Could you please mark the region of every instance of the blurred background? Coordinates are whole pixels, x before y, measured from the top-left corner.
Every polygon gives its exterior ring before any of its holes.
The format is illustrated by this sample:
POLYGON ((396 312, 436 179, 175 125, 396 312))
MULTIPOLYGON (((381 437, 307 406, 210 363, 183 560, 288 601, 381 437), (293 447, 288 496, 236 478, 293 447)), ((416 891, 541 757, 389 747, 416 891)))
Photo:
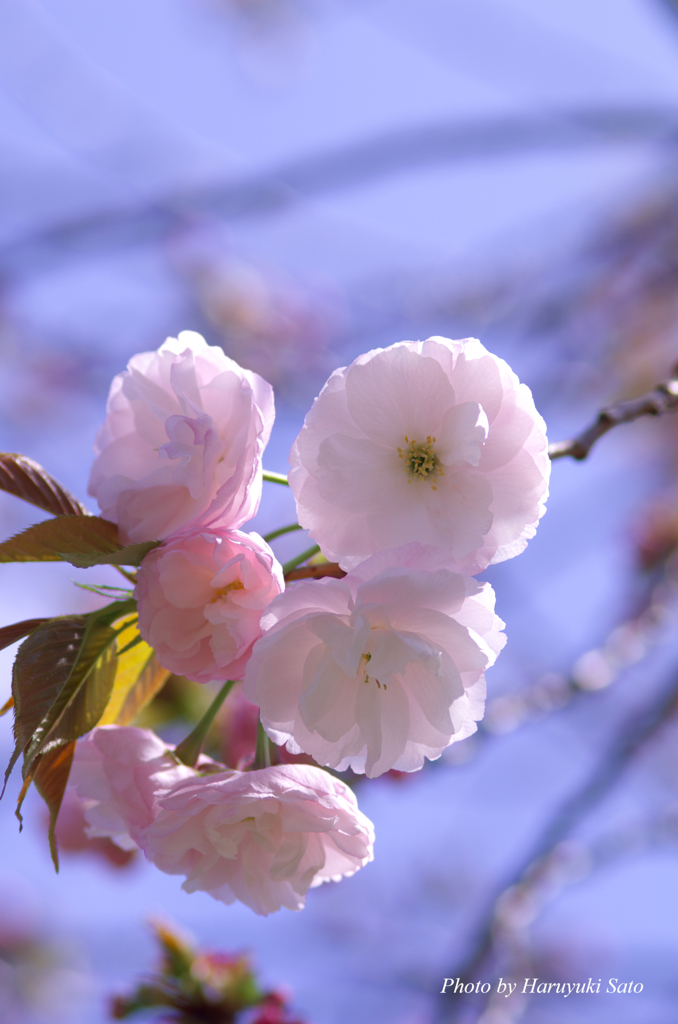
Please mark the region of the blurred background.
MULTIPOLYGON (((166 336, 191 328, 275 385, 278 413, 265 468, 286 473, 288 448, 329 372, 369 349, 410 338, 478 336, 529 384, 554 442, 575 434, 608 402, 645 393, 670 374, 678 356, 678 3, 673 0, 78 0, 14 0, 0 10, 0 448, 30 455, 82 499, 110 381, 135 352, 157 348, 166 336)), ((249 953, 265 988, 288 989, 298 1018, 317 1024, 437 1024, 448 1020, 492 1024, 663 1024, 675 1021, 678 945, 678 416, 621 426, 597 444, 586 463, 554 462, 548 515, 524 555, 487 571, 510 641, 488 678, 488 711, 479 733, 416 774, 357 783, 360 805, 377 825, 376 860, 352 879, 311 891, 305 911, 260 919, 243 906, 225 907, 134 858, 84 840, 76 806, 63 813, 61 875, 50 866, 43 805, 30 793, 22 835, 12 812, 19 784, 13 777, 2 805, 0 885, 0 1018, 8 1024, 104 1024, 112 995, 128 992, 157 962, 149 918, 172 918, 204 948, 249 953), (469 999, 439 994, 445 976, 495 983, 498 977, 602 982, 599 995, 469 999), (608 977, 644 985, 641 994, 604 995, 608 977)), ((49 565, 2 566, 1 622, 89 609, 97 599, 72 582, 113 583, 104 571, 49 565)), ((200 698, 170 692, 155 702, 154 722, 167 738, 181 738, 200 698)), ((268 482, 254 528, 262 532, 295 520, 291 494, 268 482)), ((4 494, 0 504, 3 537, 45 516, 4 494)), ((281 560, 309 545, 304 534, 275 541, 281 560)), ((8 697, 13 648, 1 653, 0 703, 8 697)), ((247 714, 234 695, 234 710, 222 720, 224 744, 233 743, 234 716, 247 714)), ((0 749, 10 757, 10 715, 0 720, 0 749)))

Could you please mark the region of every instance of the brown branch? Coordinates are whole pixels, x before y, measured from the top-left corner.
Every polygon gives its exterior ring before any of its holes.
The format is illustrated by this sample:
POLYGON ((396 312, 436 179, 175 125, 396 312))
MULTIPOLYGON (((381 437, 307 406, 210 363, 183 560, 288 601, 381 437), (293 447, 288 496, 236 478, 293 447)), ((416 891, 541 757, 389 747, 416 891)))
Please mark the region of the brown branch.
POLYGON ((338 578, 343 578, 346 574, 337 563, 327 562, 313 565, 309 565, 294 569, 287 573, 285 577, 285 581, 294 581, 302 579, 316 579, 328 576, 338 578))
POLYGON ((569 456, 577 460, 585 460, 596 441, 614 427, 620 424, 633 421, 644 416, 658 416, 678 408, 678 364, 669 380, 660 384, 651 392, 638 398, 614 404, 600 411, 594 423, 576 437, 567 441, 557 442, 550 445, 548 451, 551 460, 569 456))

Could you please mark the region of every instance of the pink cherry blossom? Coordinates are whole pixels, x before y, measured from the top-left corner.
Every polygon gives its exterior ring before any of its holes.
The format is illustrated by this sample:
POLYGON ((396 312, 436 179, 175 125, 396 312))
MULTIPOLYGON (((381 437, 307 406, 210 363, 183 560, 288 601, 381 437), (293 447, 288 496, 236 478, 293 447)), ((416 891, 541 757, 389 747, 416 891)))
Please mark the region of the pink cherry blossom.
POLYGON ((163 667, 198 682, 241 678, 254 643, 262 633, 260 622, 263 611, 284 589, 282 569, 268 544, 257 534, 237 531, 193 529, 177 534, 145 557, 140 568, 134 595, 138 603, 139 627, 142 638, 154 648, 158 660, 163 667))
POLYGON ((200 890, 229 905, 237 900, 251 907, 258 914, 267 915, 283 906, 295 911, 303 908, 308 888, 352 874, 373 858, 374 829, 371 822, 359 811, 354 794, 344 783, 318 768, 304 765, 281 765, 250 772, 225 772, 182 781, 159 800, 160 809, 152 824, 145 829, 139 840, 148 858, 165 873, 187 875, 182 887, 189 892, 200 890))
POLYGON ((188 876, 182 887, 189 892, 201 890, 228 904, 239 900, 264 916, 281 908, 302 909, 308 888, 352 874, 373 858, 374 829, 371 822, 359 811, 355 796, 345 784, 318 768, 305 765, 282 765, 245 773, 228 770, 202 756, 196 769, 179 764, 172 754, 173 749, 149 730, 111 725, 93 729, 77 746, 70 778, 83 802, 90 836, 107 836, 126 850, 139 846, 164 873, 188 876))
POLYGON ((221 348, 209 346, 199 334, 184 330, 177 339, 169 338, 157 352, 140 353, 131 359, 126 370, 114 378, 109 395, 106 420, 97 436, 88 492, 95 497, 104 517, 118 524, 122 541, 133 542, 164 538, 196 519, 204 526, 219 521, 220 525, 234 529, 256 514, 261 494, 261 459, 274 419, 273 391, 258 374, 245 370, 225 355, 221 348))
POLYGON ((193 770, 177 762, 170 752, 171 748, 149 729, 109 725, 95 728, 78 741, 69 779, 83 802, 90 837, 109 837, 124 850, 134 849, 138 844, 139 833, 153 821, 158 811, 158 800, 178 782, 194 776, 193 770))
POLYGON ((422 767, 425 758, 436 759, 450 743, 472 734, 483 713, 485 692, 484 670, 494 662, 505 641, 501 621, 494 613, 494 594, 490 586, 457 572, 452 555, 438 548, 415 543, 377 553, 342 578, 298 582, 273 601, 261 624, 267 632, 254 646, 242 687, 247 699, 259 705, 262 723, 275 744, 286 744, 291 752, 305 751, 319 763, 342 771, 348 767, 373 777, 393 768, 409 772, 422 767))
POLYGON ((289 482, 297 501, 299 522, 308 529, 326 556, 348 570, 379 550, 415 540, 449 549, 461 570, 475 575, 489 564, 518 555, 535 532, 539 518, 544 514, 550 468, 544 422, 536 410, 530 392, 504 361, 488 352, 479 341, 431 338, 424 342, 405 342, 369 352, 332 375, 312 407, 291 452, 289 482))

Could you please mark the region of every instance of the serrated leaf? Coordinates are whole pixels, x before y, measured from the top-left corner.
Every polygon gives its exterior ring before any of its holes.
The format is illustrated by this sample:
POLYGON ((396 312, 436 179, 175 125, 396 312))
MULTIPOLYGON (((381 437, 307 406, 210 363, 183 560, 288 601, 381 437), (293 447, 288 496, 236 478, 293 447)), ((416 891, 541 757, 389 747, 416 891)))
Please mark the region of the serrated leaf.
POLYGON ((54 515, 89 516, 90 511, 64 487, 53 478, 37 463, 23 455, 12 453, 0 453, 0 489, 12 494, 54 515))
POLYGON ((75 739, 89 729, 97 711, 105 708, 114 676, 104 659, 89 689, 77 699, 83 685, 108 646, 115 640, 116 632, 110 625, 133 610, 136 602, 128 600, 114 602, 86 616, 75 616, 49 620, 30 635, 19 648, 13 670, 13 695, 15 702, 15 748, 5 775, 5 784, 20 753, 24 751, 23 776, 30 776, 33 759, 52 741, 75 739), (60 719, 68 712, 63 727, 56 729, 60 719))
POLYGON ((77 657, 88 621, 88 615, 79 615, 48 620, 37 628, 20 646, 13 668, 12 693, 15 704, 14 729, 15 747, 5 775, 5 784, 20 754, 28 745, 35 732, 50 710, 69 676, 77 657))
POLYGON ((62 516, 33 525, 0 545, 0 562, 53 561, 63 561, 63 552, 85 555, 110 555, 121 551, 117 525, 99 517, 70 515, 62 516))
MULTIPOLYGON (((21 806, 32 781, 47 804, 50 814, 49 840, 52 859, 58 872, 58 856, 55 834, 56 821, 68 778, 77 739, 97 725, 108 705, 121 660, 116 649, 119 637, 124 637, 121 646, 129 646, 129 633, 135 634, 137 617, 130 614, 136 603, 131 599, 114 602, 89 615, 49 621, 39 628, 21 645, 15 664, 13 690, 20 703, 15 715, 16 746, 5 777, 5 783, 22 749, 24 753, 23 773, 24 783, 19 796, 16 813, 21 824, 21 806)), ((131 681, 133 687, 145 673, 143 669, 135 672, 131 681)), ((122 695, 123 704, 129 695, 129 686, 122 695)))
POLYGON ((7 647, 26 636, 43 623, 50 621, 48 618, 35 618, 37 619, 26 620, 10 625, 0 629, 0 649, 7 647))
POLYGON ((57 873, 59 869, 58 854, 55 832, 55 827, 69 776, 76 745, 74 740, 42 754, 38 759, 37 764, 33 777, 33 781, 40 795, 47 805, 50 817, 49 822, 49 843, 51 856, 57 873))
POLYGON ((79 554, 74 552, 64 553, 60 555, 62 559, 79 568, 86 568, 102 564, 138 566, 149 552, 160 545, 162 541, 147 541, 125 546, 114 552, 107 554, 79 554))
POLYGON ((113 683, 114 673, 108 657, 102 657, 115 639, 116 633, 96 612, 89 616, 80 645, 70 671, 49 709, 35 730, 25 750, 22 771, 25 777, 31 770, 33 761, 49 742, 74 739, 88 731, 96 722, 97 708, 100 715, 105 707, 113 683), (84 685, 92 674, 91 685, 83 690, 84 685))
MULTIPOLYGON (((83 662, 94 657, 95 643, 106 645, 94 662, 86 677, 68 702, 58 721, 48 733, 46 748, 57 742, 74 740, 84 735, 97 725, 109 701, 116 674, 117 658, 115 650, 114 631, 109 627, 103 627, 91 641, 92 646, 83 653, 83 662)), ((76 674, 80 666, 80 662, 76 668, 76 674)))

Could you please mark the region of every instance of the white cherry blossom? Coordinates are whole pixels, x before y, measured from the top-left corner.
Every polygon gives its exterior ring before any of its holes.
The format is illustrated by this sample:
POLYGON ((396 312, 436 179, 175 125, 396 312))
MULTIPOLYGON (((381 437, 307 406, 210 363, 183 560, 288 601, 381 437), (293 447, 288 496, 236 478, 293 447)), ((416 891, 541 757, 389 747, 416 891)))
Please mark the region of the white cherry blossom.
POLYGON ((332 375, 312 407, 291 452, 289 482, 296 498, 300 524, 309 530, 327 558, 348 569, 379 550, 415 540, 449 549, 461 570, 473 574, 522 551, 544 512, 550 471, 544 422, 536 410, 530 392, 504 361, 488 352, 479 341, 431 338, 424 342, 404 342, 366 353, 332 375))
POLYGON ((492 588, 458 572, 448 551, 415 543, 375 554, 343 578, 299 582, 273 600, 261 623, 266 631, 254 646, 242 687, 247 699, 260 706, 262 724, 276 744, 286 744, 292 753, 307 752, 319 763, 342 771, 348 767, 373 777, 393 768, 410 772, 422 767, 425 758, 436 759, 450 743, 473 734, 484 711, 485 669, 493 664, 505 641, 502 622, 495 614, 492 588))

